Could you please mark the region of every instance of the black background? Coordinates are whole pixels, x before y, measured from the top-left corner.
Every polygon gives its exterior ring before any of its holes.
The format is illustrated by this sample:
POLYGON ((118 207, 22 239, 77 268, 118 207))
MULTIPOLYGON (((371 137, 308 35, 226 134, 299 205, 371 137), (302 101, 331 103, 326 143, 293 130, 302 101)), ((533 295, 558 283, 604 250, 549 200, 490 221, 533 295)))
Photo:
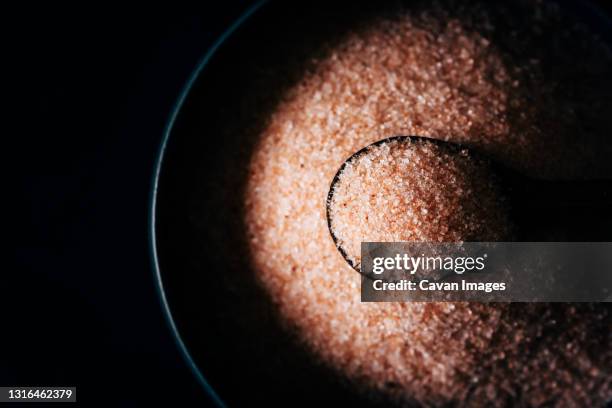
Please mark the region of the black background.
MULTIPOLYGON (((18 113, 9 118, 17 121, 15 131, 3 127, 4 202, 9 204, 3 231, 12 251, 2 270, 0 305, 2 312, 0 386, 51 385, 77 386, 80 405, 142 406, 174 402, 174 406, 206 405, 210 402, 183 361, 165 321, 155 289, 148 244, 148 207, 153 167, 167 118, 188 76, 211 44, 253 2, 244 0, 226 0, 221 4, 184 8, 169 4, 129 11, 119 6, 44 8, 29 3, 18 10, 4 13, 3 64, 15 70, 3 78, 18 91, 15 97, 2 98, 18 113)), ((609 12, 610 4, 601 2, 609 12)))
POLYGON ((251 5, 250 1, 224 1, 222 5, 200 5, 197 10, 164 4, 152 9, 150 4, 140 10, 126 10, 120 7, 44 8, 31 4, 3 16, 11 25, 4 39, 5 49, 4 65, 10 62, 15 71, 5 78, 19 89, 15 99, 4 97, 19 112, 16 131, 3 133, 9 187, 16 187, 17 201, 11 189, 5 200, 16 205, 6 213, 13 228, 4 229, 17 263, 3 270, 1 288, 2 315, 0 371, 0 386, 51 385, 77 386, 80 405, 143 406, 173 401, 175 406, 208 405, 209 400, 181 358, 162 313, 153 279, 148 243, 148 207, 153 168, 166 120, 182 88, 200 58, 223 31, 251 5))

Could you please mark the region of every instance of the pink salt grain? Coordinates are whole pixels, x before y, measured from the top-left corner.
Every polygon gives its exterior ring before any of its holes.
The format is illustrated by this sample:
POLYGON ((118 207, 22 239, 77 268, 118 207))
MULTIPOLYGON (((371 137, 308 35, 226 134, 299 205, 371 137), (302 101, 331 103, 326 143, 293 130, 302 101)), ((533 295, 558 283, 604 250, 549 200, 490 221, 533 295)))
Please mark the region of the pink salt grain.
MULTIPOLYGON (((250 162, 245 198, 245 217, 254 271, 284 320, 312 355, 358 386, 356 390, 402 404, 505 406, 515 404, 527 406, 558 404, 570 406, 600 406, 612 398, 611 316, 607 308, 591 305, 439 303, 360 303, 360 276, 349 267, 336 248, 327 228, 325 204, 330 182, 345 159, 364 146, 394 135, 421 135, 467 143, 524 172, 547 177, 579 177, 609 172, 610 168, 602 158, 610 152, 610 145, 596 145, 597 138, 584 134, 576 138, 575 112, 600 113, 604 106, 591 103, 587 110, 570 99, 556 105, 558 84, 546 82, 537 62, 514 64, 514 56, 499 50, 489 33, 488 6, 449 15, 451 7, 431 6, 427 13, 413 15, 408 12, 378 19, 365 29, 356 30, 331 47, 325 57, 314 62, 314 69, 293 86, 268 118, 250 162)), ((387 231, 377 229, 376 222, 360 225, 363 197, 354 196, 357 214, 337 212, 349 246, 371 233, 382 237, 444 240, 495 239, 504 235, 502 218, 488 193, 467 190, 486 175, 462 167, 461 161, 446 160, 446 169, 435 152, 424 149, 415 173, 406 174, 408 187, 417 186, 413 215, 387 231), (434 182, 438 176, 461 187, 446 189, 434 182), (481 212, 471 209, 482 198, 485 204, 481 212)), ((525 30, 537 30, 548 14, 537 2, 532 15, 524 18, 525 30)), ((611 115, 601 115, 597 126, 605 126, 611 115)), ((386 185, 386 194, 403 194, 386 185)), ((571 70, 582 61, 558 67, 571 70)), ((541 37, 534 31, 535 39, 558 35, 550 32, 541 37)), ((519 56, 526 48, 516 47, 513 52, 519 56)), ((343 193, 348 203, 352 188, 343 193)))
POLYGON ((469 155, 468 150, 458 151, 426 140, 394 139, 388 142, 374 144, 361 154, 351 159, 342 169, 333 187, 333 192, 329 207, 330 226, 339 247, 343 248, 352 264, 358 266, 361 260, 360 245, 364 241, 377 242, 415 241, 424 242, 452 242, 468 240, 500 241, 510 237, 503 201, 491 176, 487 164, 469 155))

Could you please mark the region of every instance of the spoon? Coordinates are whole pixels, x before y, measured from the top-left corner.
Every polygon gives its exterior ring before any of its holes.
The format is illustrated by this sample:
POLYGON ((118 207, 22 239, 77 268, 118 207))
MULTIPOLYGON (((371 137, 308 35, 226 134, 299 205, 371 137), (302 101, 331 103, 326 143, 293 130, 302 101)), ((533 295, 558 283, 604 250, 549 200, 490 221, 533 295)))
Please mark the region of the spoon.
POLYGON ((354 263, 348 253, 342 246, 332 227, 331 213, 336 187, 347 165, 366 155, 376 147, 393 141, 431 143, 457 154, 467 150, 472 157, 476 157, 487 163, 509 209, 509 217, 516 230, 515 241, 607 241, 612 239, 612 180, 607 179, 595 180, 541 180, 530 177, 490 159, 471 148, 459 144, 421 136, 394 136, 369 145, 351 155, 340 167, 331 183, 326 203, 326 214, 329 231, 338 250, 351 267, 360 272, 359 265, 354 263))

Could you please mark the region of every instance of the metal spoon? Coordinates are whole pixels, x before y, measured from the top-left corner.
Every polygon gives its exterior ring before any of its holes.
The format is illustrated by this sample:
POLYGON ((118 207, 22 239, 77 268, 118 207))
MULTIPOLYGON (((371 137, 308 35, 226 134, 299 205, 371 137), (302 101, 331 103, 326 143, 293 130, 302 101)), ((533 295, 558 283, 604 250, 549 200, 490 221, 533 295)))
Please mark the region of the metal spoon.
POLYGON ((326 214, 329 231, 338 250, 351 267, 360 272, 359 266, 353 263, 332 229, 331 210, 336 184, 340 179, 344 169, 350 163, 368 153, 373 147, 394 141, 422 141, 435 144, 456 153, 467 149, 473 156, 486 161, 490 166, 492 175, 497 181, 509 206, 510 216, 517 232, 516 241, 607 241, 612 239, 612 179, 592 180, 542 180, 529 177, 507 167, 464 145, 421 136, 393 136, 379 141, 367 146, 351 155, 340 167, 331 183, 326 203, 326 214))

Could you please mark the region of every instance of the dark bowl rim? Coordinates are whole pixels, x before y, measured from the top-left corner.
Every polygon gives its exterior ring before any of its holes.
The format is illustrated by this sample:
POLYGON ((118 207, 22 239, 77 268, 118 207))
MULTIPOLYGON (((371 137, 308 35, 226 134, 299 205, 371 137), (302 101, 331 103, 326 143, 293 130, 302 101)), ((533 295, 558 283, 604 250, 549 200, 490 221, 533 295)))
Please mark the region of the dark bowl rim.
POLYGON ((263 5, 268 0, 259 0, 243 12, 241 16, 237 19, 222 33, 199 61, 180 92, 178 97, 174 104, 164 129, 160 146, 156 156, 151 183, 149 200, 148 217, 149 252, 156 289, 164 317, 183 359, 197 380, 211 398, 216 406, 225 407, 225 403, 206 379, 187 348, 180 334, 174 319, 166 296, 159 262, 156 235, 156 217, 155 212, 157 204, 157 197, 159 180, 165 155, 166 148, 176 120, 190 92, 201 73, 217 51, 233 33, 263 5))

